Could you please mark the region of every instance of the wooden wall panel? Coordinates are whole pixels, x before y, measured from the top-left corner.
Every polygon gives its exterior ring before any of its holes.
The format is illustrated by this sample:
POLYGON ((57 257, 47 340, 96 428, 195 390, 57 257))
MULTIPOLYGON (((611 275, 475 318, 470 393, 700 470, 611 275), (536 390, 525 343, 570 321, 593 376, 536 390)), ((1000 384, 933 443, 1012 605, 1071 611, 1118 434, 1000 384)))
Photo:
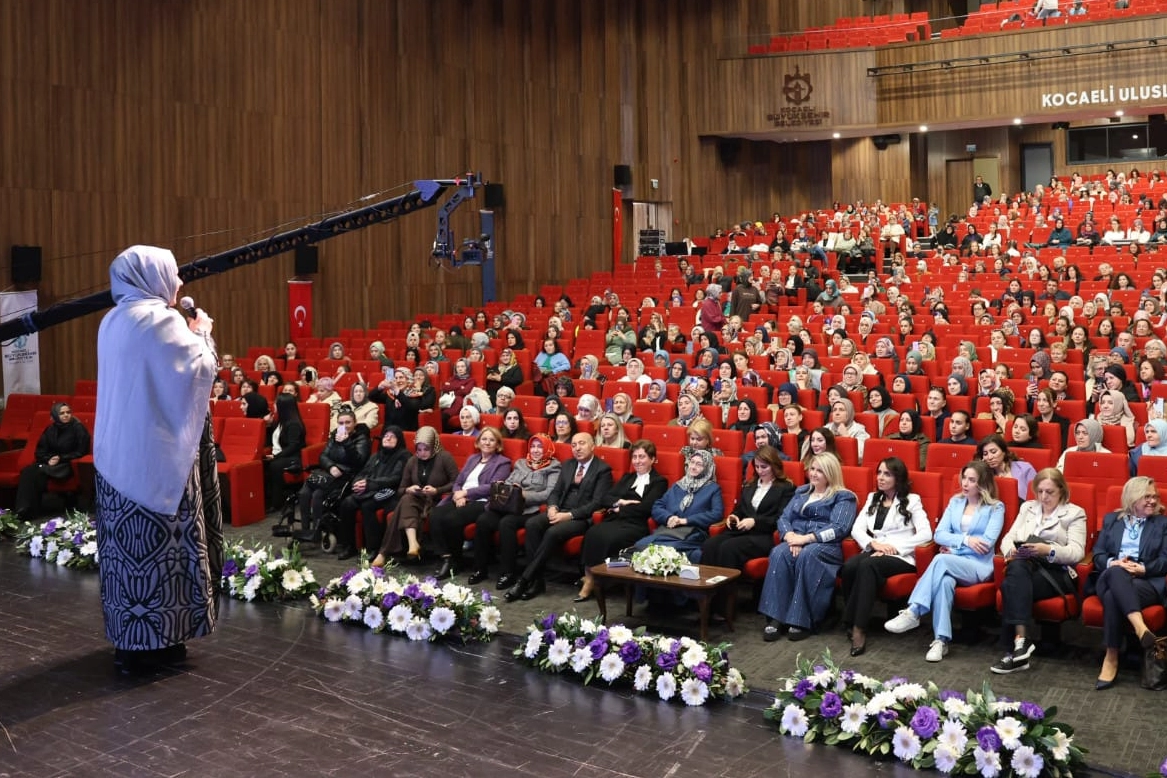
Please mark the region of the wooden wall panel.
POLYGON ((846 202, 864 201, 871 202, 881 198, 884 202, 907 202, 913 195, 911 187, 910 144, 908 137, 904 137, 901 143, 887 146, 884 150, 878 150, 869 138, 844 139, 831 142, 831 200, 846 202))

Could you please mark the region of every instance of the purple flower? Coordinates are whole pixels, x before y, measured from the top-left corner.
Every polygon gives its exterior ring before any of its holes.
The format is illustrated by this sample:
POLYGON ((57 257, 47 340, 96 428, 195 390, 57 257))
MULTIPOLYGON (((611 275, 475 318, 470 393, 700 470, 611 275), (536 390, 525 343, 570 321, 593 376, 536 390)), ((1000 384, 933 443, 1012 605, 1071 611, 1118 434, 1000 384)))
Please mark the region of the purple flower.
POLYGON ((637 642, 633 640, 629 640, 622 645, 619 650, 619 655, 622 661, 627 665, 634 664, 641 660, 642 654, 641 648, 637 642))
POLYGON ((375 578, 384 578, 384 567, 372 567, 372 573, 375 578))
POLYGON ((50 536, 56 531, 59 523, 59 519, 53 519, 46 523, 42 531, 43 536, 50 536))
MULTIPOLYGON (((225 577, 232 577, 238 573, 238 566, 234 559, 229 559, 224 562, 222 570, 222 575, 225 577)), ((322 588, 320 596, 323 596, 323 590, 322 588)))
POLYGON ((678 662, 676 654, 672 652, 665 652, 658 655, 656 662, 659 667, 666 672, 670 672, 676 667, 678 662))
POLYGON ((594 661, 600 660, 607 653, 608 645, 606 640, 593 639, 588 645, 594 661))
POLYGON ((431 596, 427 595, 421 599, 422 608, 428 611, 433 608, 435 604, 435 598, 431 596))
POLYGON ((877 714, 877 720, 880 728, 885 730, 892 727, 898 719, 898 714, 894 711, 885 709, 877 714))
POLYGON ((323 586, 318 589, 317 595, 318 599, 324 599, 327 594, 327 588, 323 586))
POLYGON ((437 579, 432 576, 427 576, 423 582, 431 585, 435 585, 438 583, 437 579))
POLYGON ((943 702, 950 699, 954 699, 962 701, 966 701, 965 695, 954 690, 942 690, 938 696, 940 701, 943 702))
POLYGON ((907 683, 907 679, 899 676, 895 676, 888 680, 885 685, 890 688, 901 685, 907 683))
POLYGON ((803 700, 814 688, 814 683, 808 679, 804 678, 798 682, 793 693, 794 697, 799 700, 803 700))
POLYGON ((558 636, 554 629, 544 629, 543 632, 543 639, 546 644, 550 644, 554 643, 558 636))
POLYGON ((340 585, 347 585, 351 578, 355 576, 358 571, 354 569, 350 569, 341 576, 340 581, 340 585))
POLYGON ((540 625, 543 630, 547 630, 553 628, 557 619, 557 615, 554 613, 550 613, 544 617, 540 623, 540 625))
POLYGON ((488 604, 492 603, 493 599, 492 595, 485 589, 481 591, 481 602, 484 604, 488 604))
POLYGON ((394 607, 399 603, 401 598, 399 594, 395 592, 389 592, 383 597, 382 606, 386 609, 390 609, 394 607))
POLYGON ((608 631, 606 627, 601 627, 595 634, 594 641, 600 641, 607 642, 609 639, 609 635, 608 631))
POLYGON ((670 653, 677 654, 681 653, 681 644, 679 640, 674 640, 671 645, 670 649, 670 653))
POLYGON ((849 684, 853 681, 854 677, 854 671, 848 669, 844 670, 840 673, 840 678, 844 683, 849 684))
POLYGON ((1019 710, 1022 715, 1033 721, 1039 721, 1043 719, 1045 715, 1043 708, 1032 702, 1024 701, 1020 703, 1019 710))
POLYGON ((938 713, 935 708, 928 706, 921 706, 916 711, 911 721, 911 727, 914 732, 923 739, 929 739, 938 731, 940 722, 938 713))
POLYGON ((573 647, 577 649, 582 648, 587 645, 586 639, 582 637, 577 637, 573 643, 573 647))
MULTIPOLYGON (((415 583, 411 583, 405 587, 402 592, 402 596, 409 599, 418 599, 421 595, 421 588, 415 583)), ((342 583, 346 583, 345 582, 342 578, 342 583)))
POLYGON ((255 576, 258 572, 258 565, 254 564, 245 567, 244 574, 249 578, 255 576))
POLYGON ((694 676, 703 682, 708 684, 711 681, 713 674, 712 668, 707 663, 703 662, 693 668, 693 672, 694 676))
POLYGON ((73 535, 72 542, 75 546, 79 546, 83 544, 84 540, 83 532, 78 531, 73 535))
POLYGON ((976 739, 981 749, 987 752, 995 752, 1000 750, 1002 744, 999 736, 994 727, 986 725, 977 730, 976 739))
POLYGON ((1167 778, 1167 759, 1165 759, 1159 768, 1159 774, 1167 778))
POLYGON ((819 707, 820 713, 827 718, 836 718, 842 711, 842 701, 840 697, 833 692, 826 692, 823 697, 819 707))

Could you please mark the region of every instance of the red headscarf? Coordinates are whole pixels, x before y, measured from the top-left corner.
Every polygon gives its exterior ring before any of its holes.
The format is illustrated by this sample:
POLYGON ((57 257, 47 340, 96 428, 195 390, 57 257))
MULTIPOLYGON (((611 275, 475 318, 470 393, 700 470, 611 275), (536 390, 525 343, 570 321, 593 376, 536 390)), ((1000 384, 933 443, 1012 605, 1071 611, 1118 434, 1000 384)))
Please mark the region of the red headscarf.
POLYGON ((526 459, 528 465, 533 472, 548 466, 554 461, 555 445, 552 439, 547 435, 543 433, 537 433, 532 435, 528 442, 528 453, 526 459), (543 446, 544 458, 538 461, 533 460, 531 453, 531 444, 536 441, 541 442, 543 446))

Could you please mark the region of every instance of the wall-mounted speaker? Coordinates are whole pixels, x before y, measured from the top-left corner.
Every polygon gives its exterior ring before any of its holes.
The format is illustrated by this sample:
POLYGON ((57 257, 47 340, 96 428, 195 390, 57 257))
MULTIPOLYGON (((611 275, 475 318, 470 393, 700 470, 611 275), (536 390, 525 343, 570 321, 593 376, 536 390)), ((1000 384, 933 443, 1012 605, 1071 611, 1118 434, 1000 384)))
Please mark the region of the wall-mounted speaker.
POLYGON ((301 245, 296 248, 295 253, 295 275, 299 276, 310 275, 318 273, 318 247, 314 245, 301 245))
POLYGON ((491 209, 503 207, 505 204, 505 197, 503 184, 499 183, 487 183, 484 187, 484 201, 485 207, 491 209))
POLYGON ((628 165, 619 164, 614 166, 614 187, 621 188, 631 186, 633 182, 632 175, 632 168, 628 165))
POLYGON ((901 140, 901 136, 898 134, 888 134, 886 135, 877 135, 872 137, 873 143, 878 150, 883 151, 890 145, 900 144, 901 140))
POLYGON ((13 245, 11 249, 11 280, 14 285, 31 284, 40 283, 42 275, 42 250, 41 246, 13 245))

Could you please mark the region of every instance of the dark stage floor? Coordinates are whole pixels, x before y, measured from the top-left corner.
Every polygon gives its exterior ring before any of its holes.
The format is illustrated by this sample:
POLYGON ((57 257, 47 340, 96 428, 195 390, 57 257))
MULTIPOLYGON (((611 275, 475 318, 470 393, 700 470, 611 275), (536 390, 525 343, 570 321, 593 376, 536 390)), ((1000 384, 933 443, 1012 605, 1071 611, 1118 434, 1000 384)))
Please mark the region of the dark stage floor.
MULTIPOLYGON (((112 652, 103 639, 97 576, 22 558, 5 542, 0 551, 0 726, 0 776, 320 775, 370 769, 397 776, 474 775, 603 776, 912 775, 897 764, 871 762, 841 750, 780 737, 760 713, 772 698, 759 690, 741 702, 691 709, 548 677, 511 660, 514 633, 484 647, 455 648, 422 644, 324 623, 302 605, 226 603, 217 634, 192 643, 189 669, 142 680, 125 679, 112 672, 112 652)), ((1065 657, 1042 659, 1030 673, 992 680, 1001 693, 1059 705, 1064 718, 1077 726, 1091 765, 1107 765, 1106 772, 1142 774, 1157 767, 1167 749, 1159 734, 1166 697, 1139 689, 1132 674, 1108 694, 1092 692, 1093 652, 1067 649, 1065 657)), ((898 674, 960 688, 979 686, 993 657, 988 646, 960 646, 939 666, 923 662, 924 636, 874 636, 869 654, 847 664, 870 674, 898 674)), ((834 634, 800 644, 762 644, 754 618, 747 618, 733 635, 712 634, 736 640, 733 658, 756 691, 791 669, 797 651, 844 650, 844 638, 834 634)), ((570 588, 560 583, 537 601, 503 606, 504 629, 518 634, 536 611, 569 606, 570 588)), ((306 555, 321 580, 342 569, 316 552, 306 555)))

